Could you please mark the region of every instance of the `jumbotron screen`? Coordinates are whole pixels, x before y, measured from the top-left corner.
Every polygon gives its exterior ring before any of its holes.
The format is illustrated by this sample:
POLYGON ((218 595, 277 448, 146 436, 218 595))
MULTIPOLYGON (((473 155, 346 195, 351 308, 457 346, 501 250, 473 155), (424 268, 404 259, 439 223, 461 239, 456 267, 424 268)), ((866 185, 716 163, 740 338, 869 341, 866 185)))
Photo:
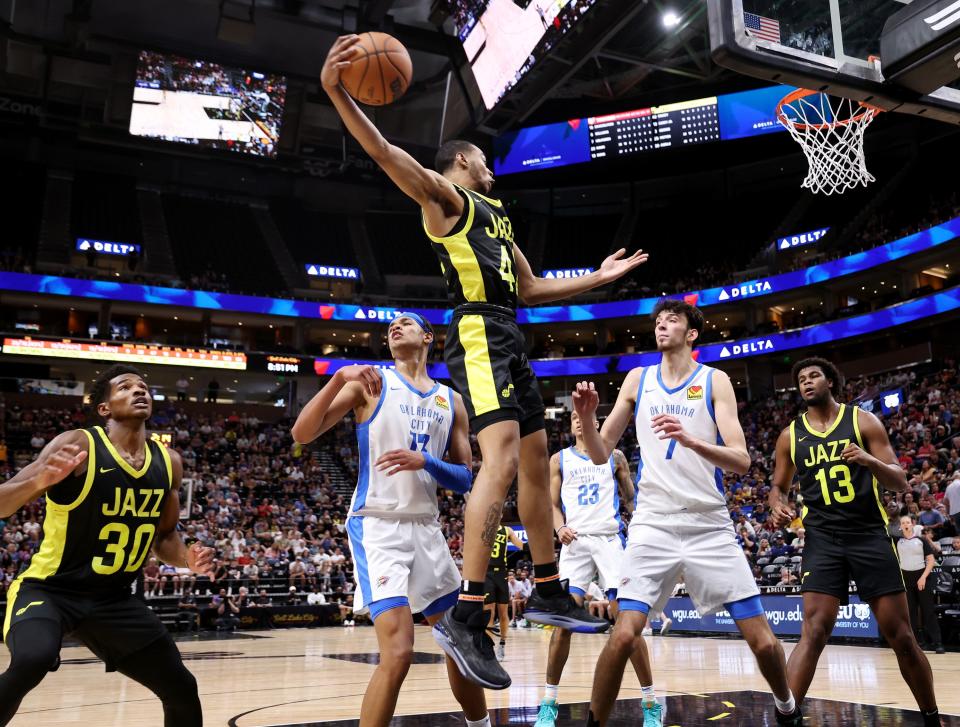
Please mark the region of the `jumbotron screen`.
POLYGON ((449 9, 481 93, 485 106, 491 110, 507 92, 594 6, 597 0, 447 0, 449 9))
POLYGON ((286 77, 143 50, 139 56, 129 130, 132 135, 266 157, 275 157, 286 93, 286 77))

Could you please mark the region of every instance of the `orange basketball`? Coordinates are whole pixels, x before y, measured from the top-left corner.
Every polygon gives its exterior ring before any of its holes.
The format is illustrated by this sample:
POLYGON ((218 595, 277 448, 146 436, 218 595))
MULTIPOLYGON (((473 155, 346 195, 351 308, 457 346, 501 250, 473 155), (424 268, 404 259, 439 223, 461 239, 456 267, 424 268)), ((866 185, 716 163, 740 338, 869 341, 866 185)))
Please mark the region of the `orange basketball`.
POLYGON ((412 64, 408 51, 398 40, 388 34, 380 32, 367 32, 360 35, 360 40, 354 47, 358 49, 352 58, 350 67, 341 72, 341 82, 346 91, 359 102, 367 105, 378 106, 389 104, 400 98, 407 89, 412 79, 412 64))

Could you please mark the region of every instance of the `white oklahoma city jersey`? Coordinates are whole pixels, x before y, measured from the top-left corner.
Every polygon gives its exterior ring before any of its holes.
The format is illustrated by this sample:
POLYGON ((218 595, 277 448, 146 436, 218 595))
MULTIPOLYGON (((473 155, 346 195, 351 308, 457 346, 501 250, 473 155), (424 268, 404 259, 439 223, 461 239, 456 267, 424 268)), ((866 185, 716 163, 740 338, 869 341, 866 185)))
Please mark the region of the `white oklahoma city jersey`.
POLYGON ((699 364, 692 374, 678 386, 669 389, 663 382, 660 365, 645 367, 641 373, 636 402, 635 419, 637 438, 640 451, 636 495, 636 511, 655 513, 704 512, 726 507, 721 470, 701 456, 670 439, 660 440, 650 420, 661 413, 677 417, 688 434, 711 443, 723 443, 716 424, 712 401, 712 383, 715 369, 699 364))
POLYGON ((359 454, 358 484, 351 502, 350 514, 385 518, 410 520, 438 516, 436 480, 424 470, 404 471, 391 476, 377 470, 374 464, 381 455, 392 450, 414 450, 428 453, 441 460, 448 450, 454 419, 454 397, 450 387, 436 384, 427 392, 418 391, 392 369, 382 369, 383 385, 380 399, 371 419, 356 426, 359 454))
POLYGON ((608 535, 620 533, 622 526, 619 510, 619 494, 615 477, 615 467, 612 454, 607 464, 596 465, 586 456, 571 446, 560 452, 561 491, 561 503, 565 517, 565 523, 579 534, 608 535))
POLYGON ((638 478, 636 514, 631 522, 618 593, 622 607, 629 608, 630 601, 649 604, 651 611, 661 611, 679 580, 683 580, 697 610, 702 615, 716 612, 727 604, 757 595, 759 591, 743 551, 737 544, 723 495, 722 472, 706 460, 671 440, 660 440, 652 429, 650 419, 658 414, 670 414, 680 420, 688 434, 708 442, 722 443, 716 426, 712 402, 712 384, 715 370, 698 364, 693 373, 679 386, 669 389, 663 383, 659 366, 645 368, 641 374, 637 399, 636 426, 641 455, 638 478))

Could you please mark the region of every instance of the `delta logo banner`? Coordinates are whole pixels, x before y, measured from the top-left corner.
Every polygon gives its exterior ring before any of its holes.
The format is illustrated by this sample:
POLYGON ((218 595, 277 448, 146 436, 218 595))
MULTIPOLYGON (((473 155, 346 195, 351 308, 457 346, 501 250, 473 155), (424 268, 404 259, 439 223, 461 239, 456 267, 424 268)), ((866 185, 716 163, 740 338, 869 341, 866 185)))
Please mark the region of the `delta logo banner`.
POLYGON ((831 228, 829 226, 815 230, 778 238, 776 247, 778 251, 785 251, 799 247, 810 245, 816 243, 826 235, 831 228))

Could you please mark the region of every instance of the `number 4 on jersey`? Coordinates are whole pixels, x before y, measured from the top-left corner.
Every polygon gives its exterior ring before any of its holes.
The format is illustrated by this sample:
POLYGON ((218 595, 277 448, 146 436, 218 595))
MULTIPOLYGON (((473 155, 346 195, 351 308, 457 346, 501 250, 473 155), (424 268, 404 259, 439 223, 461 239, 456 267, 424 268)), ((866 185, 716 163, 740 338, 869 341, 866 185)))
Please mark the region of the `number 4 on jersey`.
POLYGON ((508 284, 511 292, 516 292, 517 288, 515 274, 514 276, 512 259, 506 245, 501 245, 500 277, 508 284))

